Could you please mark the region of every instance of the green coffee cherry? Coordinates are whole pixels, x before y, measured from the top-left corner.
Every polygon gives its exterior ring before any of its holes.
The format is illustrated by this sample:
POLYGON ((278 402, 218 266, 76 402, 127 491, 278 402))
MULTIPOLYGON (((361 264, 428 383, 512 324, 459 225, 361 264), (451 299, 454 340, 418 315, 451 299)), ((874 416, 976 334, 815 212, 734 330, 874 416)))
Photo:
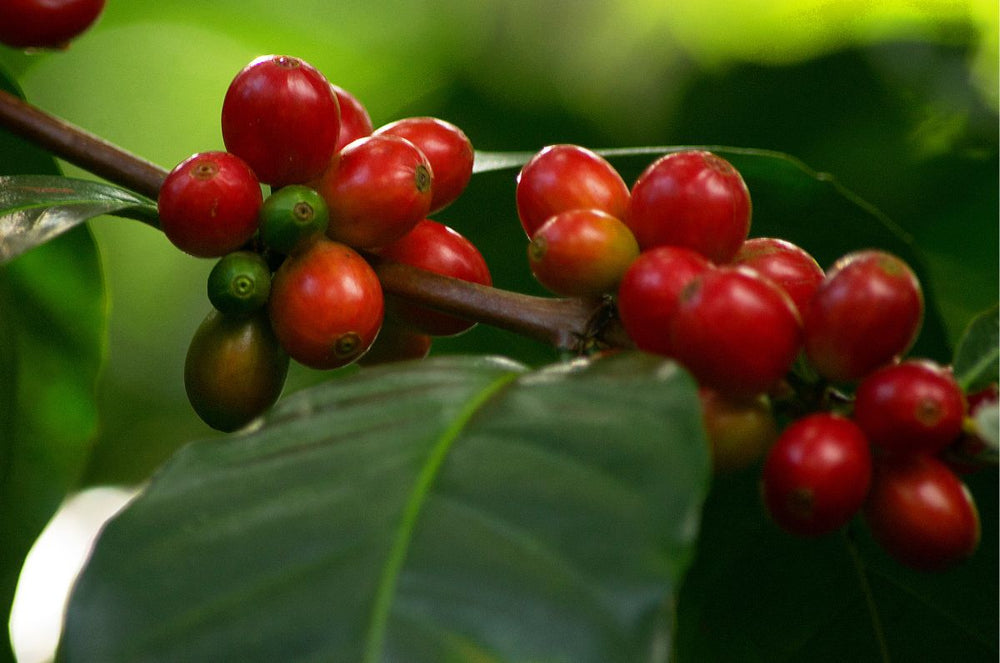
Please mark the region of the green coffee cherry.
POLYGON ((218 430, 228 432, 239 429, 269 409, 277 400, 283 388, 289 365, 289 357, 281 347, 271 328, 267 312, 261 309, 250 314, 234 317, 212 310, 199 327, 191 340, 185 362, 184 380, 187 396, 194 410, 205 423, 218 430))
POLYGON ((256 253, 248 251, 238 251, 226 255, 219 260, 209 274, 207 287, 209 299, 215 308, 226 315, 242 315, 259 309, 267 302, 270 292, 271 272, 264 258, 256 253))
POLYGON ((329 222, 329 212, 327 204, 321 195, 314 190, 304 185, 288 185, 274 192, 264 202, 260 211, 260 238, 266 246, 277 252, 287 254, 310 238, 325 232, 329 222))

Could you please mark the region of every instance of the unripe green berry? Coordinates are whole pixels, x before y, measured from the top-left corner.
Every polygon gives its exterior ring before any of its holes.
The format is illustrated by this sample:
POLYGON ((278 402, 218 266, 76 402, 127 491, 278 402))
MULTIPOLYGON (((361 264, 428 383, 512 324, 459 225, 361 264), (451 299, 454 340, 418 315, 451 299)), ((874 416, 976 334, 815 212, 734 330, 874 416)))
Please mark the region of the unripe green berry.
POLYGON ((219 260, 209 274, 207 288, 209 300, 216 309, 227 315, 240 315, 252 312, 262 307, 267 301, 270 293, 271 273, 267 263, 261 255, 248 251, 237 251, 226 255, 219 260))
POLYGON ((329 222, 329 212, 327 204, 323 197, 313 189, 303 185, 290 185, 275 191, 264 202, 260 211, 260 237, 264 244, 277 252, 287 254, 292 252, 296 247, 310 238, 325 232, 329 222))

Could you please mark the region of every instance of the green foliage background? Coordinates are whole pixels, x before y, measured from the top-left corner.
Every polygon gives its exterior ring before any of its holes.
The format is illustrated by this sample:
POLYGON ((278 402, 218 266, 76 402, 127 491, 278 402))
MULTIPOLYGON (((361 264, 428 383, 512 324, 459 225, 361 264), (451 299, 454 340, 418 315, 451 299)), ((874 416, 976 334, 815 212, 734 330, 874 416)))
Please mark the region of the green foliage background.
MULTIPOLYGON (((725 12, 700 2, 466 2, 459 0, 270 3, 259 0, 151 3, 112 0, 97 26, 62 53, 28 55, 0 48, 0 63, 13 73, 31 101, 168 168, 195 151, 222 147, 218 116, 227 83, 252 57, 273 51, 305 57, 366 104, 376 125, 409 115, 435 115, 457 123, 481 150, 533 150, 558 141, 605 148, 637 145, 710 144, 775 149, 795 155, 816 170, 829 172, 913 234, 930 259, 931 288, 939 294, 950 338, 954 341, 972 314, 997 301, 997 219, 996 8, 989 1, 948 3, 918 12, 903 3, 842 3, 733 1, 725 12)), ((207 432, 185 402, 180 376, 186 344, 208 306, 203 284, 211 263, 180 255, 153 229, 112 219, 93 223, 106 270, 112 303, 110 357, 101 387, 101 430, 88 475, 89 482, 140 481, 182 441, 207 432)), ((468 197, 480 207, 459 204, 439 216, 479 242, 501 287, 541 293, 528 274, 513 198, 513 172, 478 181, 468 197)), ((437 344, 435 352, 494 350, 538 364, 554 356, 546 349, 488 328, 437 344)), ((289 392, 324 377, 297 368, 290 377, 289 392)))
MULTIPOLYGON (((409 115, 436 115, 462 126, 479 150, 535 150, 550 143, 569 142, 595 147, 698 144, 764 148, 793 154, 815 170, 828 172, 911 234, 928 261, 925 286, 938 298, 948 341, 953 345, 972 316, 998 301, 998 227, 997 6, 987 0, 930 4, 917 8, 903 2, 734 0, 724 6, 692 0, 667 4, 653 0, 592 1, 414 0, 268 3, 263 0, 154 3, 112 0, 98 25, 63 53, 25 54, 0 48, 0 67, 13 74, 30 101, 168 168, 193 152, 222 147, 218 115, 231 76, 256 55, 281 52, 303 57, 366 103, 376 125, 409 115)), ((107 362, 99 386, 99 428, 83 484, 142 482, 181 443, 211 434, 185 402, 181 373, 188 340, 209 307, 204 288, 211 263, 180 254, 150 227, 107 217, 91 224, 103 262, 111 309, 107 362)), ((514 208, 513 170, 477 176, 466 196, 438 217, 472 238, 486 255, 499 287, 542 294, 526 269, 525 242, 514 208)), ((472 351, 505 354, 535 366, 557 357, 550 348, 482 326, 465 335, 435 343, 435 354, 472 351)), ((805 571, 846 549, 791 545, 770 531, 721 532, 707 529, 705 539, 723 558, 734 542, 756 537, 805 571)), ((745 565, 765 562, 737 554, 720 565, 695 567, 689 586, 718 581, 713 572, 745 577, 745 565)), ((835 219, 800 218, 802 238, 836 236, 835 219)), ((286 393, 331 377, 296 366, 286 393)), ((890 568, 879 577, 889 592, 909 581, 890 568)), ((716 607, 707 602, 689 615, 708 624, 716 607)), ((734 642, 721 637, 710 654, 725 658, 734 642)), ((707 511, 736 509, 740 508, 716 496, 707 511)), ((633 179, 643 164, 630 158, 622 174, 633 179)), ((768 228, 775 220, 757 216, 754 229, 768 228)), ((844 595, 842 604, 861 608, 857 595, 844 595)), ((827 246, 804 246, 831 261, 827 246)), ((746 513, 747 527, 757 527, 757 516, 746 513)), ((995 569, 996 558, 976 562, 995 569)), ((996 483, 978 480, 995 494, 996 483)), ((68 175, 87 175, 67 165, 68 175)), ((702 627, 693 621, 681 633, 702 627)))

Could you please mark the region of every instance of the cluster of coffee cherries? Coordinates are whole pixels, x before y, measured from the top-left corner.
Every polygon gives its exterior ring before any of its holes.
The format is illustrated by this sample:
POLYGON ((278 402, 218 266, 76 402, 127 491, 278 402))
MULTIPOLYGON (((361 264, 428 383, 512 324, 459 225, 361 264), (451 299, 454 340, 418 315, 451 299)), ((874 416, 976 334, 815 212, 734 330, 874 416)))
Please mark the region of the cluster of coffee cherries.
POLYGON ((595 152, 576 145, 552 145, 538 152, 519 172, 516 194, 518 214, 529 239, 529 267, 542 285, 563 296, 614 296, 621 324, 638 349, 673 358, 689 370, 699 384, 705 423, 717 471, 743 467, 765 455, 761 484, 764 505, 776 524, 792 533, 814 537, 840 529, 861 512, 874 538, 894 557, 918 569, 942 568, 973 553, 979 541, 979 515, 968 489, 939 455, 961 440, 968 409, 966 397, 948 367, 919 358, 903 359, 918 334, 925 310, 921 287, 910 266, 897 256, 874 248, 846 254, 825 271, 805 249, 779 238, 749 238, 752 204, 744 179, 728 161, 711 152, 685 149, 653 160, 629 188, 612 165, 595 152), (779 426, 775 402, 795 402, 799 409, 779 426), (825 396, 803 407, 795 382, 825 396))
POLYGON ((426 356, 433 336, 456 335, 471 327, 473 323, 385 296, 369 258, 390 259, 444 275, 488 285, 492 277, 478 249, 458 232, 427 217, 454 202, 471 178, 474 153, 469 138, 455 125, 433 117, 403 118, 375 129, 366 108, 351 93, 329 82, 319 70, 299 58, 272 54, 251 61, 231 81, 221 108, 221 130, 226 150, 196 153, 176 166, 164 180, 157 202, 161 229, 174 245, 193 256, 219 259, 209 275, 207 290, 213 309, 192 338, 185 366, 185 387, 194 409, 208 425, 227 432, 239 428, 274 404, 283 388, 290 359, 315 369, 335 369, 359 360, 372 362, 426 356))

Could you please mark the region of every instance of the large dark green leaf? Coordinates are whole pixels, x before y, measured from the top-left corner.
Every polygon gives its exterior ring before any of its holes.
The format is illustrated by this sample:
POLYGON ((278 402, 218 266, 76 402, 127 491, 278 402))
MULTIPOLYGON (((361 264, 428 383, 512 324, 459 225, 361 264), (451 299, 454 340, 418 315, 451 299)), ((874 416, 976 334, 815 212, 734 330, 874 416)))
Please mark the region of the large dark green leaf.
POLYGON ((971 322, 960 340, 956 349, 953 366, 957 380, 967 391, 974 392, 997 382, 1000 369, 1000 307, 996 306, 980 314, 971 322))
MULTIPOLYGON (((96 381, 104 357, 107 304, 96 246, 87 228, 80 226, 0 267, 0 479, 0 623, 5 624, 22 564, 32 544, 82 471, 97 424, 95 399, 96 381)), ((58 173, 53 157, 0 130, 0 176, 22 172, 58 173)), ((6 627, 0 637, 0 660, 13 660, 6 627)), ((0 87, 14 91, 14 87, 0 74, 0 87)))
POLYGON ((60 653, 65 661, 263 660, 398 661, 566 661, 571 663, 661 660, 670 646, 675 591, 692 555, 709 468, 692 379, 670 362, 637 353, 622 353, 588 364, 575 362, 533 372, 503 359, 449 357, 364 372, 287 397, 255 433, 187 446, 156 476, 147 490, 105 528, 72 596, 60 653))
POLYGON ((155 225, 156 204, 143 197, 119 187, 97 182, 46 175, 0 176, 0 265, 94 217, 106 214, 114 214, 136 218, 155 225))
POLYGON ((912 661, 959 661, 973 663, 997 661, 998 651, 997 473, 983 472, 967 479, 979 506, 982 524, 982 545, 971 559, 943 573, 920 573, 900 566, 875 545, 860 519, 847 530, 816 539, 795 537, 781 531, 766 518, 757 495, 758 468, 717 481, 706 503, 697 557, 685 580, 678 605, 677 662, 683 663, 747 662, 856 663, 908 663, 912 661))

